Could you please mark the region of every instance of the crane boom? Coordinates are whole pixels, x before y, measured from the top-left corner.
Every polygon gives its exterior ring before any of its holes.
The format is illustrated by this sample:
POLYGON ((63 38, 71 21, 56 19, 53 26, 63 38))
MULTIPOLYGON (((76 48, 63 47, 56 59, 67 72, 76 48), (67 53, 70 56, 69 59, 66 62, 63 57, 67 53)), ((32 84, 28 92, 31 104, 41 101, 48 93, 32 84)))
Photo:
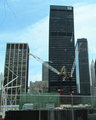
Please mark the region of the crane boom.
MULTIPOLYGON (((72 77, 75 69, 76 63, 76 58, 75 58, 73 63, 71 71, 71 75, 70 76, 72 77)), ((78 49, 78 56, 79 54, 81 45, 83 44, 81 43, 80 42, 78 49)))
POLYGON ((39 57, 34 55, 31 53, 28 54, 34 57, 34 58, 42 64, 43 64, 43 62, 45 67, 46 67, 55 73, 59 75, 61 73, 59 71, 47 63, 44 63, 44 61, 40 58, 39 57))
MULTIPOLYGON (((34 58, 42 64, 43 64, 44 63, 44 65, 45 66, 49 69, 55 73, 59 75, 64 72, 65 76, 69 76, 67 74, 66 68, 65 70, 65 66, 62 67, 61 72, 60 72, 52 66, 47 63, 45 63, 42 59, 37 56, 36 56, 31 53, 28 54, 34 57, 34 58)), ((75 57, 72 67, 70 77, 72 77, 76 66, 76 59, 75 57)), ((78 56, 79 54, 81 45, 83 44, 81 43, 80 42, 78 49, 78 56)))
POLYGON ((71 78, 73 75, 76 64, 76 59, 74 59, 73 65, 71 71, 71 76, 70 74, 71 78))

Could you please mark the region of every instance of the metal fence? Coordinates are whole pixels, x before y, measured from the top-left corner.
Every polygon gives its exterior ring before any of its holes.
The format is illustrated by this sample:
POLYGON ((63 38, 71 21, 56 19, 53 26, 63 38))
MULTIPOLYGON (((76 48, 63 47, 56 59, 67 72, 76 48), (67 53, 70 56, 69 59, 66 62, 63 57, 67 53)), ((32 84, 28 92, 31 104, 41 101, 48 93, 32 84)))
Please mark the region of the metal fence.
POLYGON ((88 107, 92 109, 95 109, 96 107, 96 96, 88 96, 72 95, 65 95, 53 94, 49 94, 45 93, 47 94, 27 94, 13 95, 9 96, 11 95, 7 95, 6 100, 7 98, 6 103, 6 105, 19 105, 19 109, 22 109, 23 105, 26 104, 33 104, 33 109, 46 109, 47 106, 48 108, 48 103, 50 107, 52 104, 54 108, 61 107, 65 105, 66 106, 77 106, 77 107, 81 105, 82 107, 84 106, 88 107))
MULTIPOLYGON (((47 114, 51 113, 50 114, 49 118, 50 116, 54 116, 56 117, 57 113, 60 117, 60 114, 65 114, 66 112, 66 115, 70 113, 70 114, 75 115, 75 116, 73 116, 74 119, 72 120, 75 120, 76 115, 77 115, 78 117, 81 110, 82 116, 85 112, 88 119, 89 120, 91 120, 92 117, 95 117, 96 119, 96 96, 89 96, 73 95, 67 95, 51 94, 22 94, 20 95, 11 95, 13 96, 7 95, 6 99, 7 97, 7 103, 9 104, 1 105, 1 113, 4 110, 7 111, 7 113, 10 109, 12 113, 12 110, 26 111, 31 110, 34 112, 38 111, 39 112, 38 115, 41 111, 42 115, 45 110, 46 114, 47 114), (15 99, 16 102, 14 102, 14 99, 15 99), (5 107, 8 108, 5 110, 5 107), (13 98, 13 99, 9 99, 12 98, 13 98), (14 104, 17 103, 19 104, 14 104), (16 107, 17 109, 14 108, 16 107), (18 109, 17 107, 18 105, 18 109)), ((52 119, 54 120, 56 118, 52 119)), ((49 119, 51 120, 51 118, 49 119)))

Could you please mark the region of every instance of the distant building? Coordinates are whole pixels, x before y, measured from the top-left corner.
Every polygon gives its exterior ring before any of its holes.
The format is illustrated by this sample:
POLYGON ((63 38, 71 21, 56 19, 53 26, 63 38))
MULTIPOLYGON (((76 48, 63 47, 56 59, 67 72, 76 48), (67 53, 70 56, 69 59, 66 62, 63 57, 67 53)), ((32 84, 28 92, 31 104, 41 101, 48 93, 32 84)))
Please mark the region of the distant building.
MULTIPOLYGON (((51 5, 50 8, 50 12, 49 29, 49 61, 51 61, 53 62, 49 64, 59 71, 61 71, 61 69, 64 65, 65 66, 69 74, 70 75, 73 63, 75 56, 74 38, 74 22, 73 7, 69 6, 57 6, 51 5)), ((55 73, 49 70, 49 91, 52 92, 52 91, 57 92, 59 88, 60 89, 63 89, 65 95, 70 93, 70 83, 67 81, 61 81, 63 80, 58 78, 60 77, 55 73)), ((71 88, 72 86, 72 92, 73 90, 76 94, 76 74, 75 70, 73 76, 71 83, 72 82, 71 88)))
MULTIPOLYGON (((13 101, 14 100, 14 105, 15 104, 17 104, 16 99, 13 98, 12 95, 16 94, 25 93, 28 91, 28 69, 29 61, 29 57, 28 52, 29 54, 29 48, 27 43, 7 43, 6 50, 5 64, 4 79, 4 85, 6 85, 6 84, 14 79, 15 79, 14 82, 13 82, 7 86, 9 87, 16 86, 20 86, 21 84, 21 87, 7 89, 6 91, 8 95, 9 93, 11 97, 10 96, 10 100, 8 101, 13 101)), ((8 104, 10 104, 9 102, 8 104)))
POLYGON ((31 80, 30 85, 30 93, 41 93, 48 92, 48 81, 40 81, 32 82, 31 80))
POLYGON ((49 70, 47 66, 46 68, 45 64, 48 64, 48 62, 44 62, 42 65, 42 81, 47 81, 48 82, 49 70))
POLYGON ((91 67, 91 83, 92 81, 91 86, 91 95, 96 95, 96 60, 94 63, 94 60, 92 60, 91 65, 90 69, 91 67))
POLYGON ((78 39, 76 45, 76 75, 77 79, 75 80, 77 80, 77 84, 78 92, 79 93, 82 95, 90 95, 90 80, 89 69, 89 65, 88 50, 88 46, 87 39, 83 38, 82 39, 78 39))

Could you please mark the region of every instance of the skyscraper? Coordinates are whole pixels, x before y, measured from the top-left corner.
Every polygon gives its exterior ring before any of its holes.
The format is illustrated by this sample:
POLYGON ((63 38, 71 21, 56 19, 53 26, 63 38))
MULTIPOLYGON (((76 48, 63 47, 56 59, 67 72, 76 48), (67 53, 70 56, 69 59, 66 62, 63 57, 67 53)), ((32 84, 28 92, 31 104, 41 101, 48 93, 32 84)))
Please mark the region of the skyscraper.
MULTIPOLYGON (((69 74, 70 74, 73 63, 75 56, 74 39, 74 22, 73 7, 69 6, 55 6, 51 5, 50 8, 50 13, 49 30, 49 61, 51 61, 53 62, 49 64, 51 65, 59 71, 60 71, 63 66, 65 66, 69 74)), ((57 91, 57 90, 62 88, 64 92, 64 94, 68 94, 70 90, 70 86, 68 81, 64 81, 57 79, 60 77, 57 74, 50 71, 49 72, 49 91, 57 91)), ((75 72, 74 72, 72 80, 72 89, 75 93, 76 91, 76 77, 75 72)))
MULTIPOLYGON (((26 93, 28 89, 28 71, 29 57, 28 52, 29 54, 29 49, 28 44, 24 43, 7 43, 6 52, 5 65, 4 80, 4 85, 5 85, 14 79, 16 79, 13 82, 8 85, 8 87, 17 86, 21 85, 21 87, 7 89, 6 91, 8 95, 9 93, 11 97, 10 100, 11 102, 12 100, 13 99, 11 95, 13 94, 13 95, 15 94, 26 93)), ((16 99, 15 102, 14 104, 16 104, 16 99)))
POLYGON ((77 84, 78 92, 79 93, 82 95, 90 95, 90 82, 89 67, 89 63, 88 52, 88 48, 87 39, 83 38, 82 39, 78 39, 76 45, 76 75, 77 79, 75 80, 77 80, 77 84))

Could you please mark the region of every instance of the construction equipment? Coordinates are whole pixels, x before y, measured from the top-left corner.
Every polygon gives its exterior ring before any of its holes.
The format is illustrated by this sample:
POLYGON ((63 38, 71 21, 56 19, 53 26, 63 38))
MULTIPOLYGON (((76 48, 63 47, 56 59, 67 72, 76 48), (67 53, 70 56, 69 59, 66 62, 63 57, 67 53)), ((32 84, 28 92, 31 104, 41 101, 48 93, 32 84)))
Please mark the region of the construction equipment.
MULTIPOLYGON (((75 56, 74 60, 71 71, 71 73, 70 77, 72 77, 75 69, 76 63, 76 58, 75 56)), ((83 44, 81 43, 80 42, 78 49, 78 56, 79 54, 81 45, 83 44)))
POLYGON ((49 69, 55 73, 59 75, 61 73, 59 71, 47 63, 46 63, 40 58, 36 56, 31 53, 28 54, 34 57, 34 58, 42 64, 44 64, 44 66, 45 66, 49 69))
MULTIPOLYGON (((74 69, 75 71, 76 62, 76 58, 74 58, 74 60, 71 71, 70 76, 65 66, 62 67, 60 73, 60 75, 63 75, 63 73, 65 77, 70 77, 68 76, 73 77, 74 69)), ((81 45, 83 44, 81 43, 80 42, 78 49, 78 56, 79 54, 81 45)))
MULTIPOLYGON (((34 58, 46 67, 58 75, 58 79, 60 86, 60 88, 62 88, 62 82, 69 80, 71 80, 71 78, 68 72, 67 73, 67 68, 66 70, 65 66, 62 67, 60 72, 52 66, 47 63, 46 63, 40 58, 31 53, 28 54, 34 57, 34 58)), ((61 94, 63 93, 62 89, 61 89, 57 89, 60 90, 60 95, 61 94)), ((59 92, 59 91, 58 91, 58 92, 59 92)))
POLYGON ((70 76, 69 75, 66 68, 65 67, 65 66, 62 67, 60 72, 55 68, 52 66, 48 64, 50 63, 45 63, 42 59, 35 55, 31 53, 28 54, 34 57, 34 58, 46 67, 55 73, 59 75, 64 75, 66 77, 70 76))
POLYGON ((60 80, 61 78, 61 81, 65 81, 68 80, 70 75, 69 74, 65 66, 64 65, 61 69, 59 77, 60 80))
POLYGON ((48 64, 50 63, 45 63, 42 59, 35 55, 31 53, 28 54, 34 57, 34 58, 46 67, 55 73, 60 76, 63 76, 63 80, 62 78, 63 81, 69 79, 69 75, 70 77, 69 73, 68 73, 66 68, 65 67, 65 66, 62 67, 60 72, 52 66, 50 65, 48 64))
MULTIPOLYGON (((60 72, 52 66, 47 63, 44 63, 44 61, 38 57, 34 55, 31 53, 28 54, 32 56, 36 59, 36 60, 43 64, 45 65, 43 66, 45 66, 49 69, 55 73, 59 75, 59 79, 61 82, 62 80, 61 85, 63 81, 69 81, 70 83, 70 92, 72 92, 72 84, 71 86, 72 82, 72 79, 75 68, 76 64, 76 58, 74 58, 74 61, 72 66, 71 73, 69 74, 65 66, 62 67, 60 72)), ((81 42, 78 48, 78 54, 79 56, 80 47, 82 43, 81 42)))
POLYGON ((64 85, 65 81, 70 82, 69 86, 70 84, 70 95, 72 91, 72 84, 71 86, 72 82, 72 76, 71 78, 65 66, 63 66, 60 72, 59 79, 58 77, 58 82, 59 86, 58 91, 60 95, 63 95, 64 91, 63 88, 63 83, 64 85))
POLYGON ((66 77, 70 76, 69 75, 69 74, 65 66, 64 66, 61 68, 60 75, 64 75, 66 77))
MULTIPOLYGON (((6 90, 13 88, 17 88, 22 86, 21 85, 19 86, 14 86, 8 87, 8 85, 15 81, 18 77, 9 67, 5 66, 5 67, 9 69, 10 73, 11 71, 13 75, 14 74, 16 77, 10 81, 6 84, 4 86, 4 82, 3 84, 4 80, 1 84, 1 97, 2 95, 1 99, 2 97, 1 104, 3 108, 3 115, 2 116, 4 119, 5 113, 7 110, 7 106, 8 94, 7 95, 6 90)), ((10 102, 12 106, 12 101, 10 101, 10 102)))

